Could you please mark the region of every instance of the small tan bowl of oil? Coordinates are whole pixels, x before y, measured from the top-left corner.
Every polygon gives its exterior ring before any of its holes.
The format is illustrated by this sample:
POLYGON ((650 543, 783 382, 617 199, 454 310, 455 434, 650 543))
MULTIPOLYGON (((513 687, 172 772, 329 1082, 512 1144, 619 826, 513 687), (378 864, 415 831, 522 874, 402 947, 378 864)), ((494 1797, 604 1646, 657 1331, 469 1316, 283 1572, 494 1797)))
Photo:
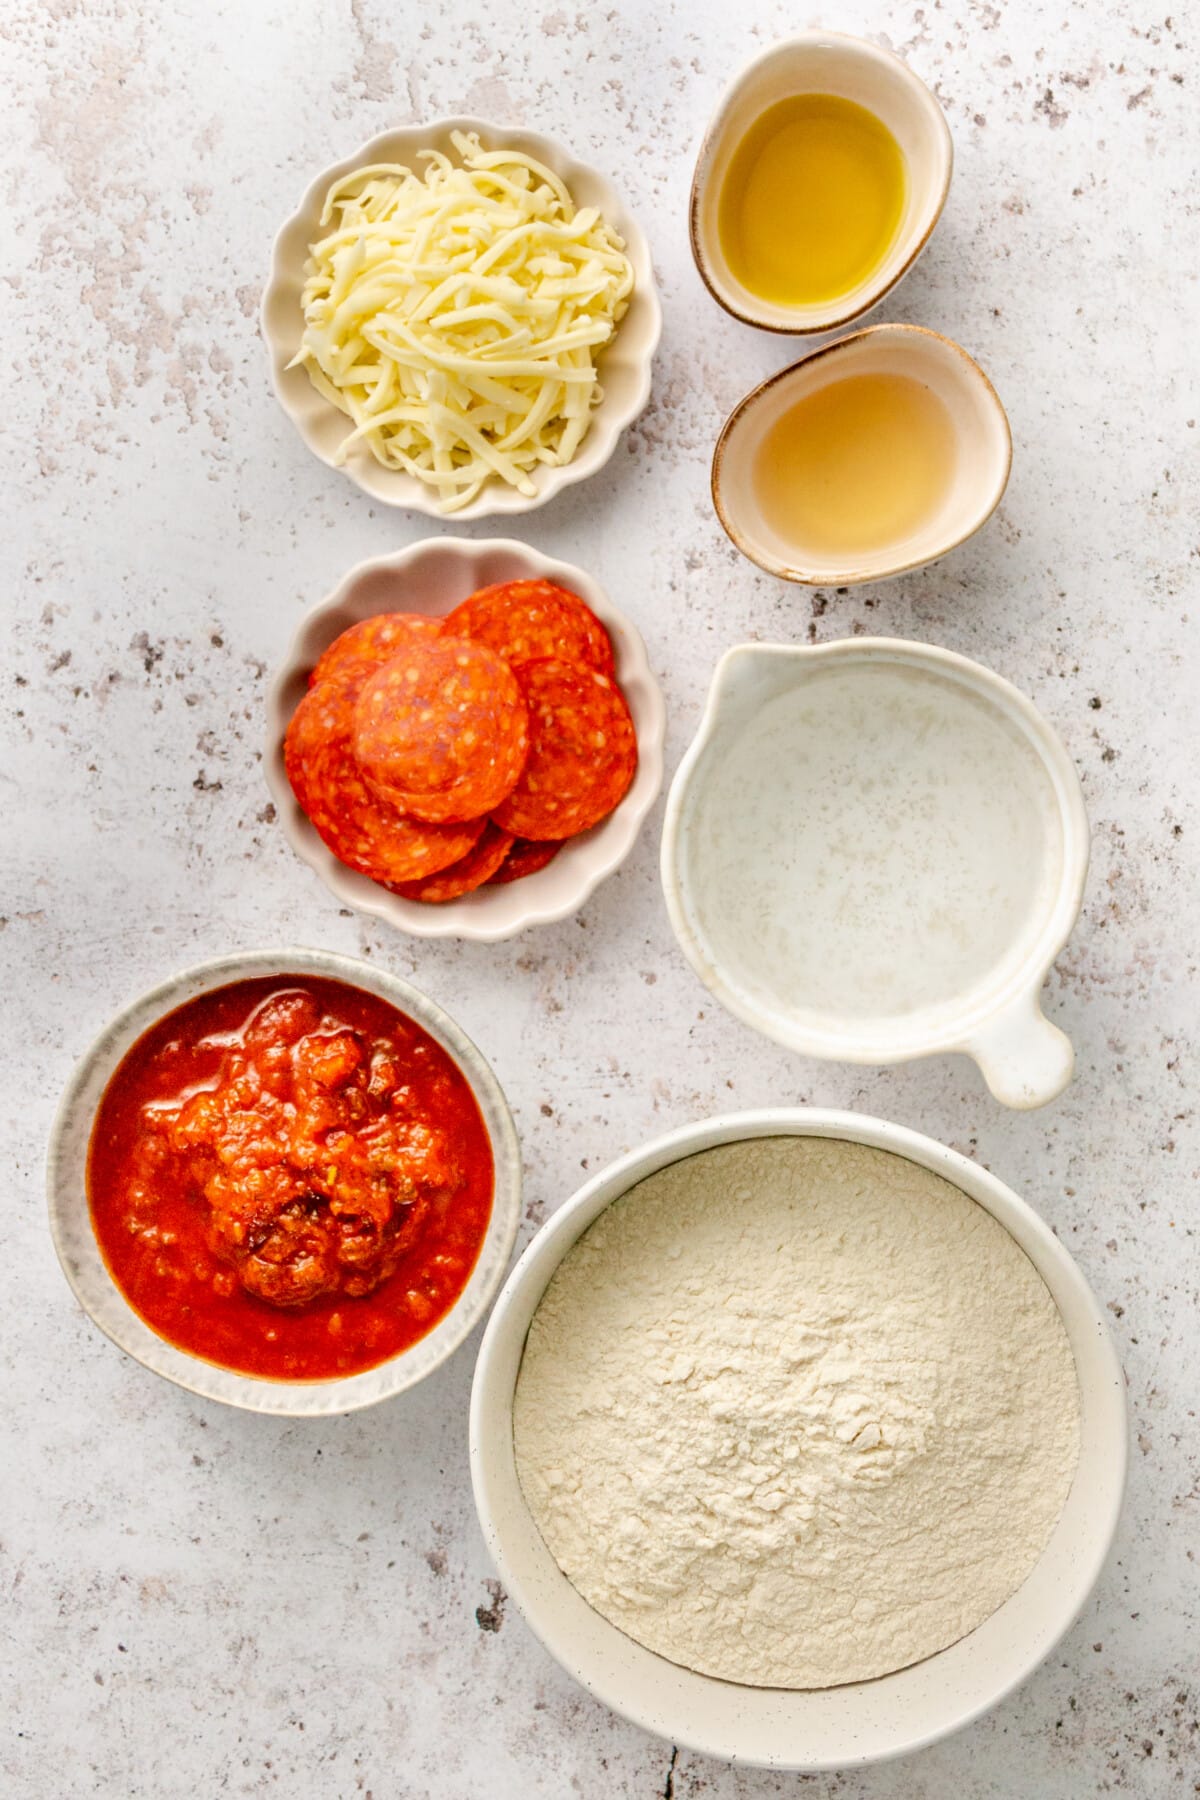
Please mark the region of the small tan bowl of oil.
POLYGON ((816 586, 845 586, 885 579, 934 561, 972 536, 994 512, 1007 484, 1013 448, 1006 413, 989 379, 963 348, 937 333, 909 324, 888 324, 866 328, 826 346, 764 381, 742 400, 727 419, 716 445, 712 468, 712 499, 723 528, 742 553, 768 572, 786 580, 816 586))
POLYGON ((728 88, 702 143, 693 182, 690 219, 692 251, 701 276, 716 300, 742 322, 791 335, 828 331, 858 317, 878 302, 910 268, 934 231, 949 189, 954 155, 948 125, 934 96, 900 59, 871 42, 815 30, 777 44, 755 59, 728 88))

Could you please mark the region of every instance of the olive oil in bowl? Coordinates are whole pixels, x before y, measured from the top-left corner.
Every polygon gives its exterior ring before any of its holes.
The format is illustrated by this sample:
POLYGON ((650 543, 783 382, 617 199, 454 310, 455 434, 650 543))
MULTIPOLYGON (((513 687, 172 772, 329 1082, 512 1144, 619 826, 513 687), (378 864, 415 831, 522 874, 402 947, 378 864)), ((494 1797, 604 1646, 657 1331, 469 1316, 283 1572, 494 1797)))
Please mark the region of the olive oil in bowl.
POLYGON ((896 240, 904 210, 907 188, 905 160, 897 140, 879 118, 855 102, 836 94, 800 93, 778 101, 758 116, 734 151, 719 192, 717 219, 720 248, 731 275, 750 294, 781 307, 823 306, 859 288, 879 268, 896 240))
POLYGON ((807 557, 855 560, 903 545, 933 521, 953 483, 956 435, 948 410, 931 388, 912 376, 880 370, 846 375, 804 396, 782 413, 765 433, 754 458, 751 480, 763 522, 781 542, 801 548, 807 557))

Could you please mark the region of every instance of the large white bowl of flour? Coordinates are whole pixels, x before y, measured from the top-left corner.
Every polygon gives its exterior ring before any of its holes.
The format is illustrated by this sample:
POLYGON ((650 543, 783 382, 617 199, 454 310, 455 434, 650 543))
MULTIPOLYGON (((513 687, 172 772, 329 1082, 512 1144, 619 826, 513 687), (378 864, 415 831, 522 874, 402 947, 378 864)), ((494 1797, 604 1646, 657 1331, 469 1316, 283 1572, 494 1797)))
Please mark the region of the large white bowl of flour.
POLYGON ((812 1771, 882 1760, 923 1746, 965 1725, 1021 1683, 1073 1624, 1099 1574, 1116 1529, 1126 1470, 1124 1381, 1097 1301, 1073 1260, 1038 1215, 991 1174, 934 1141, 885 1122, 839 1112, 781 1109, 721 1117, 670 1134, 616 1162, 581 1189, 536 1235, 502 1290, 480 1350, 471 1403, 471 1463, 478 1515, 504 1584, 545 1647, 591 1694, 647 1730, 706 1754, 757 1765, 812 1771))

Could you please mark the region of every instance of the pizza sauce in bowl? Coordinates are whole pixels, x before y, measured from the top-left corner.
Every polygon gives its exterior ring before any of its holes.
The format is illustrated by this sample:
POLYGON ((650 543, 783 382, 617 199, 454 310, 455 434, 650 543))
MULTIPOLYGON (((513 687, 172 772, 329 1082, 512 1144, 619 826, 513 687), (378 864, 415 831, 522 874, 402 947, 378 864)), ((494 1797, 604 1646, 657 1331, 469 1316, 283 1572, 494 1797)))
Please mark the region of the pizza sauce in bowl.
POLYGON ((423 1339, 452 1309, 471 1279, 492 1215, 494 1176, 492 1144, 472 1086, 448 1051, 420 1024, 375 992, 322 976, 284 974, 239 980, 198 993, 146 1029, 123 1055, 99 1098, 87 1152, 87 1194, 94 1236, 113 1282, 142 1320, 170 1345, 232 1371, 278 1382, 321 1382, 374 1369, 423 1339))

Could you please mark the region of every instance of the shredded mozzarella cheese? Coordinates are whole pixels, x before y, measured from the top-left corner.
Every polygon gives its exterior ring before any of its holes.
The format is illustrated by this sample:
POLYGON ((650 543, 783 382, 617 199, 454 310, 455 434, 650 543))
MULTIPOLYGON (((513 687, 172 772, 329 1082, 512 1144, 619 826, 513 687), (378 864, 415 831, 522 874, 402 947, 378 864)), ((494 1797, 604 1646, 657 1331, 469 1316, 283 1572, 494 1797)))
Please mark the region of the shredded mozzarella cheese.
POLYGON ((476 134, 452 134, 461 167, 439 152, 422 152, 423 177, 398 164, 362 167, 332 184, 319 223, 326 234, 311 246, 303 294, 304 336, 292 366, 304 365, 317 389, 355 424, 336 454, 339 464, 362 445, 386 467, 403 470, 437 491, 439 511, 450 514, 469 504, 489 479, 500 478, 527 496, 536 492, 531 473, 539 464, 566 465, 575 456, 602 394, 594 361, 627 309, 635 278, 622 240, 594 207, 578 209, 561 179, 537 161, 514 151, 484 151, 476 134))

